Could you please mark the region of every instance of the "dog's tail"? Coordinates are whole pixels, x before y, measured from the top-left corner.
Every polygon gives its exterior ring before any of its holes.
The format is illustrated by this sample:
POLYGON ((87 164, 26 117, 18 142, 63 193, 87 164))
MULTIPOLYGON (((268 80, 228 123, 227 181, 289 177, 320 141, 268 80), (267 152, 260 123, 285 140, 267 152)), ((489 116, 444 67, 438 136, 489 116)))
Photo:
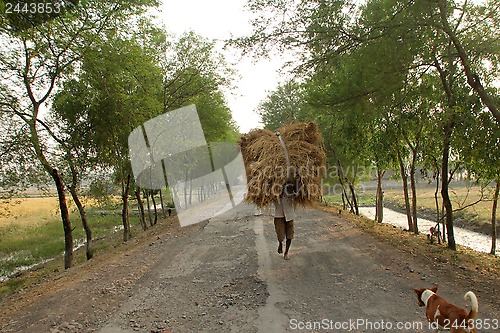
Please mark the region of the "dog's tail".
POLYGON ((475 319, 476 316, 478 312, 478 303, 477 298, 473 292, 472 291, 468 291, 464 296, 464 300, 470 300, 471 302, 471 309, 468 315, 467 319, 475 319))

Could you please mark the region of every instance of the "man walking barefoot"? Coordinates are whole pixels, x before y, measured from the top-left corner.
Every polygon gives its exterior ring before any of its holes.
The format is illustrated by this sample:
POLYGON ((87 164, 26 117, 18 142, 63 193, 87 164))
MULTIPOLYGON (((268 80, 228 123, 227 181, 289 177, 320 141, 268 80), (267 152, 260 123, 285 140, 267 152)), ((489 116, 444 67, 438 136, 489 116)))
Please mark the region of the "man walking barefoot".
POLYGON ((274 224, 277 237, 279 243, 278 248, 278 253, 281 254, 283 253, 283 240, 286 239, 284 256, 285 261, 290 259, 288 254, 291 243, 294 236, 294 217, 295 217, 293 205, 293 198, 296 194, 293 190, 289 192, 288 189, 287 184, 284 188, 280 197, 280 201, 274 201, 275 207, 274 224))

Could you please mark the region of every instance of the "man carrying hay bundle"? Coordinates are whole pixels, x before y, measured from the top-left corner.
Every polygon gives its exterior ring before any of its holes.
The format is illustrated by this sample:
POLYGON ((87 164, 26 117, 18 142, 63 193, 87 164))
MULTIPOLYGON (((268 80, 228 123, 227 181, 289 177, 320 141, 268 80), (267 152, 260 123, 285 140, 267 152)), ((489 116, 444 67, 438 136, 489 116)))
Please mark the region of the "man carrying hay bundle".
POLYGON ((284 186, 279 199, 274 201, 275 209, 274 220, 275 230, 279 244, 278 247, 278 253, 283 254, 283 242, 286 238, 284 257, 285 260, 289 260, 288 252, 293 238, 294 238, 294 220, 295 216, 293 202, 294 197, 297 196, 298 192, 294 183, 289 179, 284 186))
POLYGON ((265 129, 257 129, 251 131, 240 139, 240 145, 245 165, 247 176, 248 191, 245 200, 250 203, 254 203, 260 208, 275 204, 275 228, 279 243, 278 253, 283 253, 282 241, 286 238, 286 244, 284 258, 289 259, 288 252, 293 236, 293 229, 294 209, 298 206, 311 206, 322 196, 322 179, 326 172, 325 162, 326 158, 322 142, 322 138, 316 123, 294 123, 283 126, 275 133, 265 129), (284 233, 282 225, 281 218, 284 218, 284 233))

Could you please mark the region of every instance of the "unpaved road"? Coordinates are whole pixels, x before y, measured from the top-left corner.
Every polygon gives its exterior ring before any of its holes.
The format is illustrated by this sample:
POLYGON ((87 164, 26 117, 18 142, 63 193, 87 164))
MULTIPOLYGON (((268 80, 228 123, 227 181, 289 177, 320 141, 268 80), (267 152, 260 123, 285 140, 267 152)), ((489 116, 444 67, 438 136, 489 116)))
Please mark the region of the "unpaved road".
MULTIPOLYGON (((134 247, 101 263, 88 263, 58 275, 56 280, 42 282, 38 286, 3 300, 0 306, 0 332, 89 332, 112 333, 135 332, 335 332, 431 332, 424 321, 424 310, 418 306, 411 288, 439 284, 439 293, 456 304, 465 305, 461 295, 472 289, 480 299, 479 318, 493 326, 500 318, 498 295, 499 280, 488 281, 478 272, 468 269, 454 271, 444 263, 426 261, 381 242, 362 232, 345 219, 318 209, 298 211, 295 235, 291 250, 291 261, 286 261, 278 254, 271 214, 255 216, 253 207, 241 204, 238 208, 207 222, 184 228, 172 227, 159 232, 149 243, 134 247)), ((498 328, 478 332, 500 332, 498 328)))

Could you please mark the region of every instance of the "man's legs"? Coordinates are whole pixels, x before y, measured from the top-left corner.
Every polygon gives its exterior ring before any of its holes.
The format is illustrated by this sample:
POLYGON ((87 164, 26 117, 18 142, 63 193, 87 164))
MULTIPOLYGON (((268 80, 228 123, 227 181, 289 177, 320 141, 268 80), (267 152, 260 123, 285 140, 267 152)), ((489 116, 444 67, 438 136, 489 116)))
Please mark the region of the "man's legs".
POLYGON ((285 260, 289 260, 290 259, 288 255, 289 249, 291 245, 292 240, 294 237, 294 221, 293 220, 285 222, 285 227, 286 241, 284 257, 285 260))
MULTIPOLYGON (((288 252, 291 245, 292 239, 286 239, 286 245, 285 249, 284 258, 285 260, 289 260, 290 259, 288 255, 288 252)), ((280 244, 281 246, 281 243, 280 244)))
POLYGON ((278 249, 278 253, 281 254, 283 253, 283 245, 282 243, 285 238, 285 219, 283 218, 274 218, 275 229, 277 237, 279 244, 278 249))

